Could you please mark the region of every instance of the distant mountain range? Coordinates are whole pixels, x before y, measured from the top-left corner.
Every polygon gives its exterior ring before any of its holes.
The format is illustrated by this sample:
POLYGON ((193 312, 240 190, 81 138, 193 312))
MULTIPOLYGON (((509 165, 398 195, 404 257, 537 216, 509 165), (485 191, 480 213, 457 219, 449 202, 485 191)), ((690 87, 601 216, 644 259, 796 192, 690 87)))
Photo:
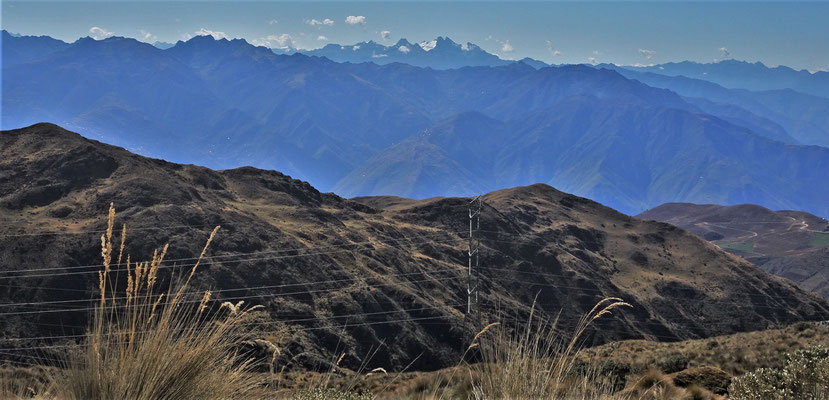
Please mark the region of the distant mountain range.
POLYGON ((629 78, 638 80, 650 86, 668 89, 682 95, 686 101, 695 105, 705 112, 753 130, 770 138, 793 144, 811 144, 829 147, 829 98, 805 94, 788 88, 758 91, 751 91, 744 89, 730 89, 709 81, 681 76, 671 76, 632 70, 628 67, 620 67, 609 64, 602 64, 596 67, 612 69, 629 78))
POLYGON ((154 48, 155 47, 164 50, 172 47, 176 45, 173 43, 157 41, 153 43, 154 48))
POLYGON ((728 207, 710 204, 669 203, 644 212, 636 217, 667 222, 692 232, 716 244, 725 250, 741 257, 776 275, 792 280, 803 288, 829 298, 829 222, 825 219, 801 211, 774 211, 755 205, 747 204, 728 207))
MULTIPOLYGON (((309 50, 297 50, 297 52, 311 56, 325 57, 337 62, 350 62, 354 63, 371 62, 381 65, 398 62, 420 67, 428 67, 436 69, 443 69, 460 68, 470 66, 501 66, 516 62, 512 60, 504 60, 493 54, 487 52, 476 45, 471 43, 462 44, 456 43, 447 37, 439 37, 433 40, 416 43, 410 43, 405 39, 401 39, 394 45, 383 45, 373 41, 363 42, 352 45, 329 44, 319 49, 309 50)), ((526 58, 520 61, 537 68, 545 67, 549 64, 534 59, 526 58)))
MULTIPOLYGON (((736 105, 653 87, 616 71, 585 66, 562 66, 537 69, 525 63, 440 70, 403 64, 343 63, 301 54, 279 55, 241 40, 218 40, 201 35, 165 50, 131 39, 115 37, 100 41, 85 38, 69 44, 48 38, 13 37, 3 32, 2 128, 15 128, 43 121, 56 122, 96 138, 151 156, 225 169, 247 164, 279 170, 345 196, 392 194, 416 198, 472 194, 539 182, 594 199, 631 215, 670 201, 731 204, 756 203, 774 209, 798 209, 829 216, 828 148, 806 145, 806 130, 789 132, 779 121, 789 118, 821 127, 821 98, 799 94, 790 97, 809 105, 809 116, 798 116, 786 97, 766 97, 766 92, 746 95, 758 107, 750 110, 748 100, 736 105), (762 107, 776 110, 782 117, 762 112, 762 107)), ((445 38, 446 48, 458 48, 445 38)))
POLYGON ((797 70, 784 66, 770 68, 759 62, 751 63, 743 61, 729 59, 713 63, 699 63, 687 61, 676 63, 669 63, 643 67, 625 67, 634 70, 672 76, 684 76, 690 78, 707 80, 729 88, 737 88, 758 91, 784 89, 792 89, 808 94, 829 98, 829 72, 823 71, 811 72, 804 70, 797 70))

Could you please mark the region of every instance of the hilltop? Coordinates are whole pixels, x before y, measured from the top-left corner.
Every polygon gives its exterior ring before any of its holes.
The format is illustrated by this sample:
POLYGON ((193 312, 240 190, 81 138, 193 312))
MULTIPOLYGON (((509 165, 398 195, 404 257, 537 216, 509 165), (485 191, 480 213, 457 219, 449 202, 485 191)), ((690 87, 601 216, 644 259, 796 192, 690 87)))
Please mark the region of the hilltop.
MULTIPOLYGON (((96 290, 103 213, 112 201, 118 210, 117 224, 127 223, 127 249, 134 258, 150 256, 152 250, 170 242, 168 257, 184 269, 199 251, 213 225, 223 226, 194 285, 212 289, 216 300, 243 300, 266 308, 261 334, 279 344, 288 365, 313 368, 327 365, 345 351, 342 365, 353 369, 364 363, 389 369, 433 369, 454 365, 471 333, 465 322, 467 198, 438 198, 418 201, 388 198, 343 199, 280 173, 247 167, 218 171, 138 156, 123 149, 89 140, 50 123, 0 133, 0 258, 2 265, 1 302, 20 305, 5 307, 1 314, 4 338, 82 334, 90 301, 96 290)), ((483 275, 479 306, 482 323, 496 319, 496 308, 523 319, 537 294, 539 312, 560 316, 560 327, 566 331, 603 296, 618 296, 634 306, 603 321, 586 338, 587 345, 634 338, 676 340, 763 329, 803 320, 829 320, 829 303, 672 225, 628 217, 602 205, 540 184, 485 194, 481 225, 483 275)), ((43 340, 5 341, 4 358, 15 347, 42 347, 43 340)))
POLYGON ((638 217, 670 223, 694 233, 716 244, 725 250, 741 257, 776 275, 790 279, 805 289, 829 298, 829 227, 826 219, 801 211, 774 211, 755 205, 748 204, 732 206, 704 205, 681 203, 669 203, 641 213, 638 217))

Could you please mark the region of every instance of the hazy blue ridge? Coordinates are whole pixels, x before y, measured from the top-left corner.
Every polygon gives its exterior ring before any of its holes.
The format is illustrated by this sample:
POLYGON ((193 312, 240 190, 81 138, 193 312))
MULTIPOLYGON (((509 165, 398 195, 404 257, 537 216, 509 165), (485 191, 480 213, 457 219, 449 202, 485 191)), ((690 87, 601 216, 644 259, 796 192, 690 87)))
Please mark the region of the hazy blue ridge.
MULTIPOLYGON (((444 69, 423 68, 401 63, 338 63, 326 58, 301 54, 281 55, 241 40, 218 40, 202 35, 164 50, 132 39, 113 37, 99 41, 87 37, 70 44, 3 34, 2 129, 11 129, 47 120, 86 135, 149 156, 223 169, 245 165, 277 170, 346 196, 383 194, 416 197, 467 195, 541 181, 569 192, 591 198, 631 215, 668 201, 729 204, 756 203, 773 209, 788 208, 829 216, 828 148, 796 144, 802 141, 769 116, 737 105, 654 87, 610 69, 578 65, 537 68, 524 63, 444 69)), ((752 94, 755 102, 784 113, 789 100, 766 93, 752 94)), ((813 98, 785 92, 801 101, 813 98)))

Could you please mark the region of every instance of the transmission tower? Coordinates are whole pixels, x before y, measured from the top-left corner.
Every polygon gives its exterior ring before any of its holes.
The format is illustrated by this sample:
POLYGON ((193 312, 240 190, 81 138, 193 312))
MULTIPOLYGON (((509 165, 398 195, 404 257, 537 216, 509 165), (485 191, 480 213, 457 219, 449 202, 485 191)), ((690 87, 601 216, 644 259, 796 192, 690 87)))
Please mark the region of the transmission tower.
POLYGON ((477 304, 478 300, 478 282, 479 254, 480 239, 478 231, 480 228, 480 216, 482 208, 482 200, 479 195, 468 203, 469 228, 468 245, 467 298, 467 315, 473 314, 473 306, 477 304))

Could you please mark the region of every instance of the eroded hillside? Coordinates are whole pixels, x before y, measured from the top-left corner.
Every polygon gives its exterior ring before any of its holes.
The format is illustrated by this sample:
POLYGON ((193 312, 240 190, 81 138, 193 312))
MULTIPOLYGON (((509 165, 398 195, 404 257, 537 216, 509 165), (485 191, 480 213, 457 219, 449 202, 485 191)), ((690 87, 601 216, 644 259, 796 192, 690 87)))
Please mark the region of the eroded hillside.
MULTIPOLYGON (((258 325, 261 335, 279 343, 285 363, 307 367, 323 366, 345 353, 341 364, 354 369, 364 363, 391 369, 433 369, 456 364, 473 324, 465 322, 467 202, 466 198, 439 198, 419 201, 395 198, 344 199, 274 171, 246 167, 220 171, 140 157, 122 149, 86 139, 49 123, 0 133, 0 292, 3 357, 25 359, 29 356, 61 351, 68 338, 14 340, 22 337, 67 336, 82 334, 97 284, 103 214, 111 201, 118 210, 117 224, 127 224, 126 247, 133 258, 148 258, 154 249, 170 243, 165 272, 189 268, 214 225, 222 226, 196 279, 198 288, 212 288, 215 301, 240 300, 265 307, 268 316, 258 325)), ((798 321, 829 319, 828 303, 673 225, 628 217, 589 200, 563 193, 545 185, 532 185, 485 194, 481 223, 482 282, 477 323, 498 319, 496 310, 520 317, 526 314, 536 294, 541 311, 553 315, 561 311, 561 328, 567 330, 603 296, 621 297, 634 306, 603 320, 588 335, 588 343, 637 338, 675 340, 762 329, 798 321)))

